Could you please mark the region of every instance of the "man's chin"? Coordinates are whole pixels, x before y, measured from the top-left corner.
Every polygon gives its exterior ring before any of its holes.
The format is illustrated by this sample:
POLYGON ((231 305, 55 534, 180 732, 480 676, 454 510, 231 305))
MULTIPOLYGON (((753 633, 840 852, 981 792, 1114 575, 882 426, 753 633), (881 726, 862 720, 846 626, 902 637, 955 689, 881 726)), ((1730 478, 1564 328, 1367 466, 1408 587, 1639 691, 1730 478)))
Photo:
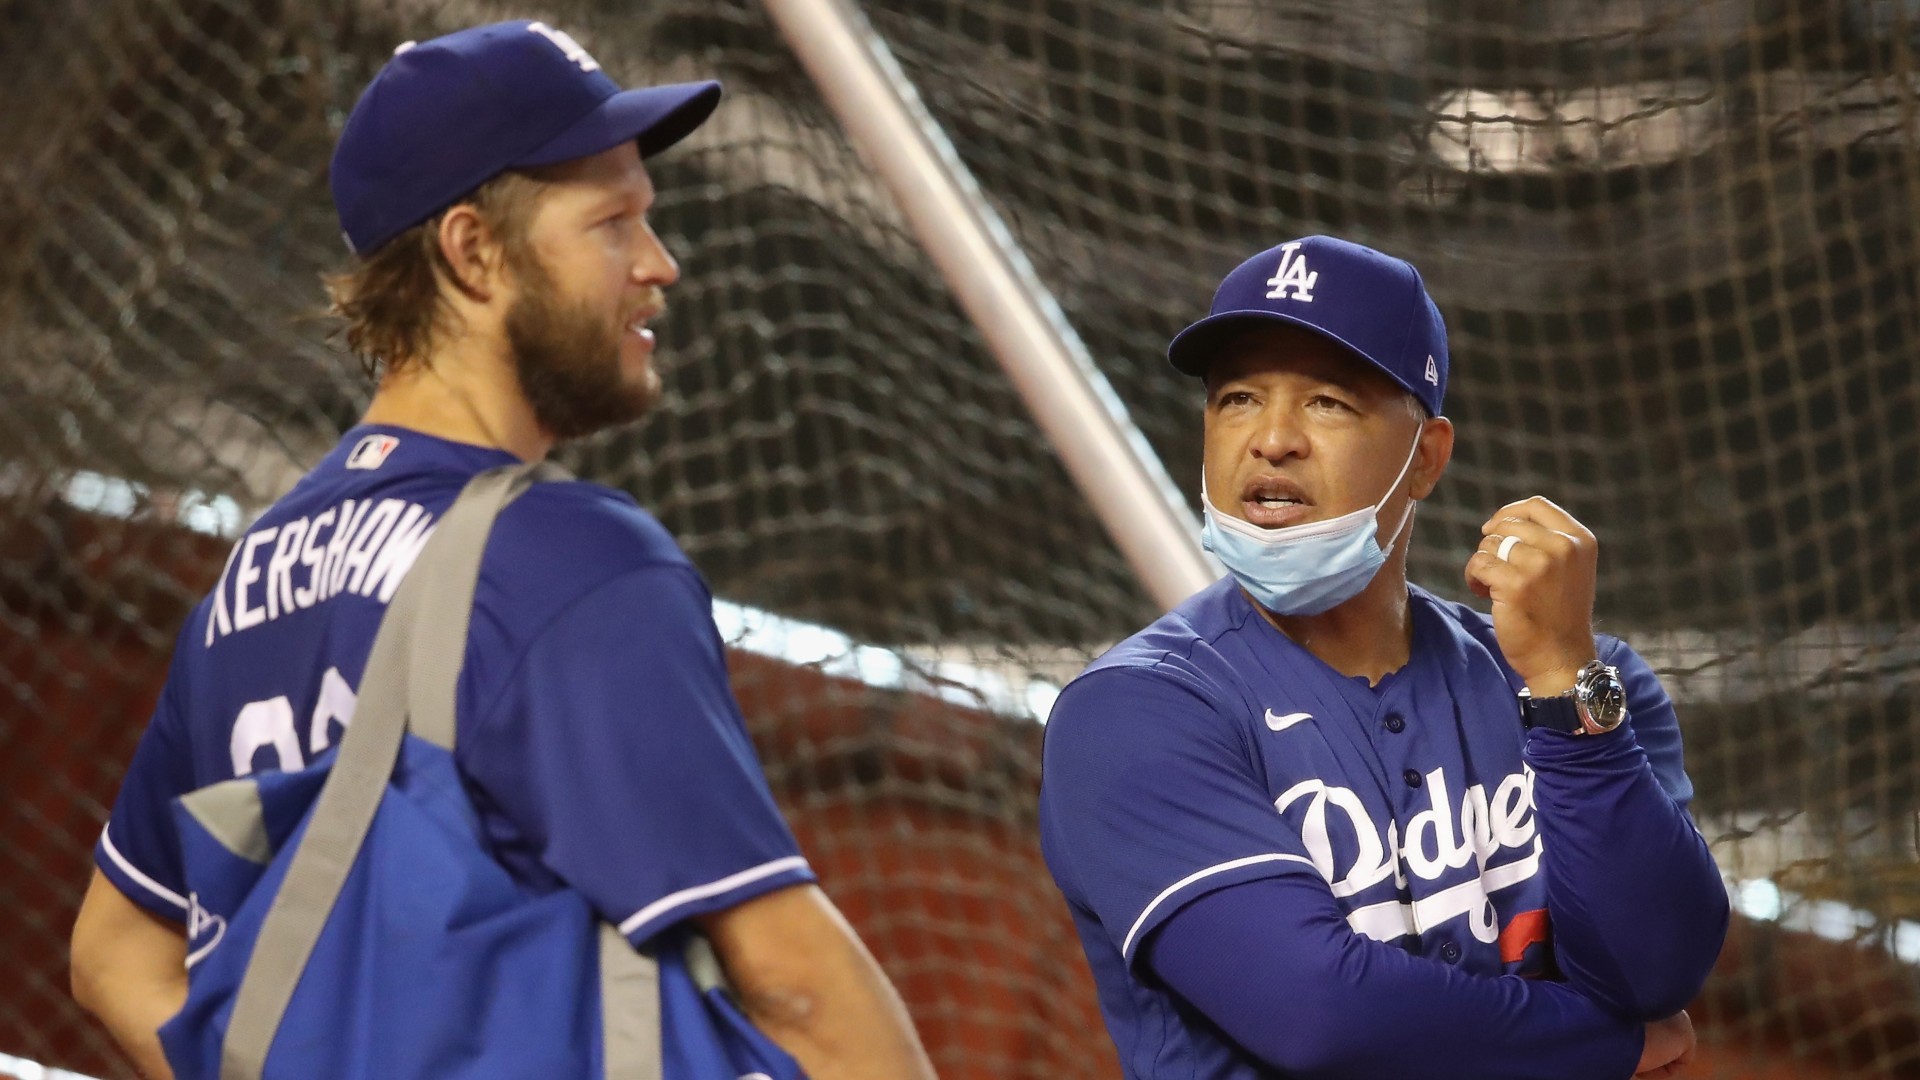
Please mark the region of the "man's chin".
POLYGON ((623 381, 620 385, 605 387, 600 393, 563 402, 550 400, 533 402, 537 421, 548 434, 560 441, 576 440, 635 423, 643 418, 658 402, 662 395, 661 381, 656 377, 649 377, 637 385, 623 381))
POLYGON ((649 405, 657 401, 662 391, 662 379, 655 362, 655 353, 651 342, 636 341, 630 336, 622 344, 618 357, 619 369, 622 383, 643 395, 649 405))
POLYGON ((649 363, 640 379, 640 386, 636 395, 643 413, 650 410, 659 403, 664 393, 664 383, 657 369, 649 363))
POLYGON ((622 389, 622 395, 628 403, 626 410, 627 418, 618 423, 632 423, 641 419, 659 404, 664 392, 663 380, 650 365, 643 373, 625 380, 622 389))

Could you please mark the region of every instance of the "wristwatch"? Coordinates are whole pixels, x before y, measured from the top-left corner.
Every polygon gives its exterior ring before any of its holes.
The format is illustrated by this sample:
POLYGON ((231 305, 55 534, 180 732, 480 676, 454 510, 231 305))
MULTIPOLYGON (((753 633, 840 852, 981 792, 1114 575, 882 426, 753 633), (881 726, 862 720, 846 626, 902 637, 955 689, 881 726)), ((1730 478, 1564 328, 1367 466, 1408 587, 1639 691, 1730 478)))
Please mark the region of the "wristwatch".
POLYGON ((1603 734, 1618 728, 1627 716, 1626 693, 1617 668, 1595 660, 1581 669, 1571 690, 1553 697, 1535 698, 1524 688, 1518 692, 1523 725, 1527 729, 1541 727, 1571 735, 1603 734))

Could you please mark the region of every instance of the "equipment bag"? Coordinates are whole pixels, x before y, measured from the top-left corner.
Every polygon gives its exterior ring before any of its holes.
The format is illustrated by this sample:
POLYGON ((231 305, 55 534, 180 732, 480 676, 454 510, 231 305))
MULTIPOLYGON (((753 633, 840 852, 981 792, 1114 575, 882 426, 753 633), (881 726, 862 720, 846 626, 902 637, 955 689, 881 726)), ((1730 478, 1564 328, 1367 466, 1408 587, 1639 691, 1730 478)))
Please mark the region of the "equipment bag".
POLYGON ((733 1006, 708 942, 688 929, 672 929, 638 952, 572 889, 538 895, 512 879, 490 855, 453 760, 455 698, 481 555, 497 514, 532 483, 565 475, 550 466, 520 464, 476 475, 444 515, 383 617, 359 687, 357 710, 338 746, 298 773, 271 772, 210 785, 174 801, 189 897, 189 991, 185 1007, 159 1031, 169 1061, 180 1080, 409 1080, 413 1078, 607 1078, 611 1080, 804 1080, 798 1065, 733 1006))

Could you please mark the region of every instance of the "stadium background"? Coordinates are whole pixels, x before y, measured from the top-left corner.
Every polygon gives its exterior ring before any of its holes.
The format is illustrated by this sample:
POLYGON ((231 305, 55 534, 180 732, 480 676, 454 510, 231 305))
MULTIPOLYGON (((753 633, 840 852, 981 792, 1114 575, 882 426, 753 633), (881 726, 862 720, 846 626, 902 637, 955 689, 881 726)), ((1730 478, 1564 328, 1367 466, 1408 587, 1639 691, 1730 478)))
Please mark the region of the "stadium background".
MULTIPOLYGON (((661 331, 669 402, 641 427, 570 451, 581 473, 630 489, 674 530, 724 601, 738 690, 776 788, 822 878, 890 969, 947 1078, 1115 1076, 1078 947, 1034 849, 1039 733, 1051 686, 1155 613, 951 296, 757 4, 740 0, 507 3, 472 0, 0 0, 0 648, 0 1053, 113 1077, 131 1074, 65 995, 64 943, 106 807, 152 703, 178 621, 219 571, 230 537, 350 426, 369 388, 326 339, 315 276, 345 259, 324 185, 330 142, 358 90, 397 42, 496 18, 542 16, 572 32, 623 81, 721 76, 730 96, 713 123, 659 164, 659 227, 685 268, 661 331)), ((1159 355, 1239 257, 1291 235, 1332 230, 1421 265, 1452 328, 1459 453, 1418 534, 1412 574, 1450 596, 1487 511, 1537 491, 1578 512, 1604 543, 1600 619, 1655 660, 1680 703, 1701 815, 1742 914, 1697 1014, 1708 1076, 1920 1076, 1920 844, 1914 705, 1920 654, 1920 394, 1915 381, 1920 4, 1902 0, 889 0, 863 7, 1188 499, 1198 498, 1198 396, 1159 355)))

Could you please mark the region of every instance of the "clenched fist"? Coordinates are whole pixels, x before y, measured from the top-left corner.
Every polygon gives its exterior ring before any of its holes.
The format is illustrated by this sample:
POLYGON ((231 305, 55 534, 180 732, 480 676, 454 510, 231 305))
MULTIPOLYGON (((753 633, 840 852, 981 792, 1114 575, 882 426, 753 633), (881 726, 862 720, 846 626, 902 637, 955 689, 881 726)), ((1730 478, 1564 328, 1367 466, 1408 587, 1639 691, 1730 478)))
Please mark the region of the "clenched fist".
POLYGON ((1536 698, 1559 695, 1572 687, 1581 668, 1596 659, 1592 627, 1599 545, 1591 531, 1553 502, 1537 496, 1504 506, 1483 525, 1483 540, 1465 567, 1465 579, 1475 594, 1491 600, 1494 630, 1502 652, 1536 698))

